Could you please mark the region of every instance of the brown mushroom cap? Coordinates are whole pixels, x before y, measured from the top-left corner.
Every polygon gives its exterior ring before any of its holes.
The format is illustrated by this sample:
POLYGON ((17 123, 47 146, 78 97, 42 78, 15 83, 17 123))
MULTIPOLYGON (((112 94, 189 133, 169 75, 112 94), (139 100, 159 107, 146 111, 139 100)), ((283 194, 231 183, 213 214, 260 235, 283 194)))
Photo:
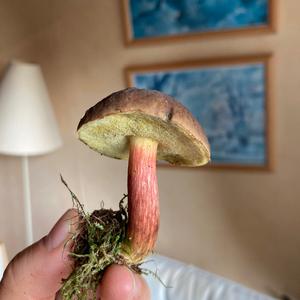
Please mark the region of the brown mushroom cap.
POLYGON ((120 159, 127 159, 129 154, 129 138, 132 136, 138 136, 152 139, 158 142, 157 157, 160 160, 164 160, 176 165, 193 166, 198 166, 206 164, 210 159, 210 150, 208 142, 203 130, 199 124, 189 111, 181 104, 169 96, 157 91, 132 88, 128 88, 114 93, 104 99, 86 111, 77 128, 80 140, 86 144, 91 148, 107 156, 120 159))

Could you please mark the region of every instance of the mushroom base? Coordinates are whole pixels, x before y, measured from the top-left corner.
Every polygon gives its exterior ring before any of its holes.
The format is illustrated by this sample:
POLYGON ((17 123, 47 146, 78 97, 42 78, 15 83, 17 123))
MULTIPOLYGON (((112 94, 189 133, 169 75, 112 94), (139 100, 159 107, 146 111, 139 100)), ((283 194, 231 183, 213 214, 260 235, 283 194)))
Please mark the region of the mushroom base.
POLYGON ((148 274, 152 272, 140 268, 140 264, 135 264, 128 259, 128 254, 125 250, 128 241, 126 236, 126 232, 128 227, 128 210, 126 205, 124 205, 124 201, 127 195, 124 195, 119 204, 119 210, 107 209, 103 208, 96 210, 91 214, 87 213, 76 196, 70 189, 62 177, 61 178, 63 183, 69 191, 71 195, 74 207, 77 208, 79 215, 79 220, 77 228, 72 237, 68 242, 72 245, 72 251, 69 255, 73 265, 73 270, 69 277, 62 280, 61 297, 65 300, 71 300, 75 299, 79 300, 92 299, 96 299, 96 290, 106 268, 112 264, 120 264, 125 265, 133 271, 137 273, 148 274))
POLYGON ((73 237, 71 241, 73 244, 73 250, 70 254, 74 264, 73 272, 63 282, 61 293, 64 300, 81 299, 94 299, 98 285, 107 267, 112 264, 120 264, 125 265, 135 272, 142 273, 140 266, 133 264, 126 258, 127 256, 124 252, 124 244, 126 240, 126 232, 128 221, 128 214, 127 209, 123 204, 123 200, 121 200, 119 210, 115 211, 111 209, 104 209, 96 210, 90 215, 84 212, 81 205, 76 205, 80 213, 80 221, 78 230, 73 237))

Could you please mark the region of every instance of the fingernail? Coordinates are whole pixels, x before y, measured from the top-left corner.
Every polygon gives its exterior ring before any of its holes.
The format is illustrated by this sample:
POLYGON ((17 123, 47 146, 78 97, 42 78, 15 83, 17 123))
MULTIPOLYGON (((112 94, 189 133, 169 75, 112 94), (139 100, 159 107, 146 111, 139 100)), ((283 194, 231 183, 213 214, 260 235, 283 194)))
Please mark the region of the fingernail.
POLYGON ((132 271, 130 271, 127 267, 119 265, 111 265, 105 272, 103 277, 97 290, 97 299, 106 299, 117 300, 121 299, 125 300, 140 299, 135 297, 138 293, 137 288, 138 290, 138 283, 136 283, 136 278, 132 271))
POLYGON ((136 293, 137 288, 136 279, 136 278, 132 271, 130 271, 127 267, 127 271, 130 273, 132 281, 132 290, 133 294, 136 293))
POLYGON ((51 251, 64 244, 67 240, 71 233, 72 229, 72 224, 74 224, 75 220, 74 220, 77 216, 78 215, 76 210, 75 209, 71 209, 67 211, 66 211, 64 215, 60 218, 51 230, 47 236, 45 242, 46 246, 49 251, 51 251))

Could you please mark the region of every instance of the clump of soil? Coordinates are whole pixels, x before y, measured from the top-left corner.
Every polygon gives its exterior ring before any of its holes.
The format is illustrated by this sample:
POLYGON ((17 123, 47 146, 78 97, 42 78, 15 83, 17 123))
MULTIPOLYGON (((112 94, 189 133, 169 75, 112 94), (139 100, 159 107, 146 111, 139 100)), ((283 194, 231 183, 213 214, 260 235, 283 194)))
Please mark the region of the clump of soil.
POLYGON ((78 209, 79 215, 79 222, 76 231, 68 243, 72 243, 72 251, 70 254, 74 263, 74 268, 69 277, 63 280, 63 285, 61 290, 61 294, 64 300, 75 300, 87 299, 88 297, 96 299, 96 290, 106 268, 112 264, 120 264, 125 265, 135 272, 140 273, 148 273, 142 270, 140 266, 132 264, 127 258, 127 253, 129 250, 128 241, 126 241, 126 232, 128 221, 127 205, 123 204, 128 195, 123 196, 119 203, 119 210, 115 211, 111 209, 106 209, 102 206, 99 210, 95 210, 92 214, 88 214, 84 209, 82 205, 76 196, 70 189, 62 177, 60 178, 71 194, 73 205, 78 209))

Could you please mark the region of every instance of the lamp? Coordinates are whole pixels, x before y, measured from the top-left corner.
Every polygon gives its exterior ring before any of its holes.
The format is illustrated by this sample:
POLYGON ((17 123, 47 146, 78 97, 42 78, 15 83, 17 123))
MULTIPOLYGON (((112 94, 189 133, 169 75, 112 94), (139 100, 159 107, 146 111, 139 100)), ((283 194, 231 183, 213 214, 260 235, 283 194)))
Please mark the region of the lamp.
POLYGON ((8 263, 8 259, 6 250, 5 245, 4 243, 0 242, 0 281, 1 281, 4 271, 8 263))
POLYGON ((62 143, 55 117, 39 65, 19 62, 13 62, 9 67, 0 85, 0 153, 7 155, 22 156, 22 170, 24 201, 24 213, 26 228, 26 241, 29 246, 33 241, 32 216, 30 186, 29 168, 28 157, 31 156, 45 154, 55 150, 60 147, 62 143))

